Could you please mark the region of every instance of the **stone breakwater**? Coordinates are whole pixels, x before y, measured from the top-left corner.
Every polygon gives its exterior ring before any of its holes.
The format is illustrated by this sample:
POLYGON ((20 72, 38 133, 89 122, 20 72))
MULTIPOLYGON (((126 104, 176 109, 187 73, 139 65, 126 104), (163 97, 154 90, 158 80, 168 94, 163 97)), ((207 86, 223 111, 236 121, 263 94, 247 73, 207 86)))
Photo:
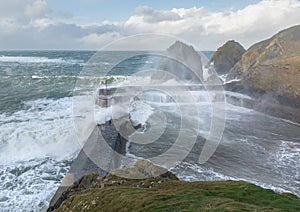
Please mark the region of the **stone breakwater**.
POLYGON ((66 198, 66 194, 68 190, 73 184, 84 176, 88 174, 94 172, 98 172, 99 176, 103 177, 107 175, 109 171, 120 168, 120 159, 116 152, 122 155, 126 154, 125 153, 126 145, 127 140, 122 137, 118 132, 115 126, 116 122, 122 123, 120 127, 123 128, 128 127, 130 123, 129 117, 125 117, 121 120, 117 120, 109 121, 104 124, 95 126, 93 131, 84 145, 82 149, 77 157, 73 162, 68 173, 62 182, 52 199, 49 206, 48 211, 52 211, 59 207, 66 198), (109 151, 104 151, 102 147, 103 142, 105 142, 111 147, 109 151), (100 160, 102 168, 99 167, 100 160))

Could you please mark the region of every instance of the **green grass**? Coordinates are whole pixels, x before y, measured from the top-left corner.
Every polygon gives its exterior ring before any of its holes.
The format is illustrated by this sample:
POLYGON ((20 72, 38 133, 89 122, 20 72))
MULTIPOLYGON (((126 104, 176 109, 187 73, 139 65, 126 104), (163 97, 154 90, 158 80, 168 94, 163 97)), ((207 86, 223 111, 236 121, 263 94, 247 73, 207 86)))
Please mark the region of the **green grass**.
POLYGON ((156 184, 151 188, 138 188, 137 185, 144 182, 148 183, 156 179, 152 178, 145 180, 138 180, 130 181, 123 185, 115 185, 102 188, 92 189, 84 193, 75 195, 68 199, 57 211, 129 211, 183 211, 300 211, 300 199, 293 195, 289 194, 277 194, 271 190, 265 189, 243 181, 229 181, 207 182, 186 182, 175 180, 169 180, 160 184, 156 184))

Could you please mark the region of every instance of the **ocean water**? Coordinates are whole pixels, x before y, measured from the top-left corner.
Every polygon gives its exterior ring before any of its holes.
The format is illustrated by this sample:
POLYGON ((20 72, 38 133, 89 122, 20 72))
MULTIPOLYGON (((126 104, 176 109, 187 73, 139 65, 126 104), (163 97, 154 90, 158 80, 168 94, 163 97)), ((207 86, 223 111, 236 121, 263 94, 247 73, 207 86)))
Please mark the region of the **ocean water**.
MULTIPOLYGON (((73 91, 78 78, 85 79, 92 84, 98 82, 97 73, 82 73, 83 68, 95 53, 94 51, 1 51, 0 56, 0 176, 1 181, 0 188, 0 211, 44 211, 48 208, 49 202, 69 168, 71 162, 82 148, 77 140, 73 122, 77 117, 73 117, 73 91)), ((147 64, 147 59, 143 54, 116 66, 112 71, 114 75, 127 75, 140 67, 143 63, 147 64)), ((127 52, 106 52, 101 55, 99 64, 93 64, 105 71, 110 69, 113 63, 128 54, 127 52)))
MULTIPOLYGON (((85 79, 92 84, 100 81, 89 74, 82 71, 89 60, 96 52, 90 51, 14 51, 10 52, 0 52, 0 180, 0 211, 46 211, 51 198, 68 170, 72 161, 81 149, 73 125, 74 119, 80 118, 73 115, 73 92, 77 78, 85 79)), ((228 104, 226 109, 227 119, 225 130, 220 144, 216 152, 210 160, 203 165, 197 163, 199 151, 203 145, 201 138, 185 161, 172 169, 182 180, 222 180, 226 179, 245 180, 280 192, 287 191, 300 196, 300 126, 294 123, 268 116, 245 108, 233 106, 228 104)), ((159 150, 163 152, 172 144, 171 138, 175 137, 179 122, 177 105, 160 94, 153 93, 151 97, 135 103, 131 109, 133 119, 137 123, 146 123, 148 118, 157 110, 164 112, 169 117, 168 124, 169 134, 154 144, 142 146, 131 143, 127 144, 127 149, 129 157, 146 158, 154 154, 159 150)), ((122 62, 115 66, 110 74, 115 75, 113 83, 119 80, 123 80, 137 70, 151 68, 156 60, 149 60, 148 56, 141 52, 138 56, 122 62)), ((127 52, 104 52, 96 65, 100 69, 108 71, 118 59, 131 54, 127 52)), ((198 132, 200 137, 205 137, 209 129, 210 112, 206 103, 200 102, 197 106, 201 112, 199 116, 201 127, 198 132)), ((100 109, 97 113, 99 117, 107 116, 108 112, 100 109)), ((203 94, 194 92, 195 99, 203 99, 203 94)))
POLYGON ((0 133, 0 211, 45 211, 52 195, 69 168, 71 160, 75 157, 79 149, 72 125, 72 95, 74 84, 85 62, 92 56, 94 52, 51 52, 44 51, 28 52, 14 51, 12 52, 0 52, 0 133))

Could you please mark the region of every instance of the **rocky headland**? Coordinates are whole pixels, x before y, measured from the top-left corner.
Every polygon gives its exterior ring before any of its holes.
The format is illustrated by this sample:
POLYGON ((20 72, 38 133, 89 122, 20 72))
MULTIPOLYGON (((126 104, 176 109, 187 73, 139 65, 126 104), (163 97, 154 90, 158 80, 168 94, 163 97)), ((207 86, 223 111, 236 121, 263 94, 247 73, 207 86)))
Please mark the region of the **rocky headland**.
POLYGON ((233 66, 233 58, 237 59, 242 51, 240 45, 230 40, 216 52, 211 60, 217 72, 223 69, 227 75, 225 89, 236 92, 244 93, 254 97, 258 102, 254 105, 254 109, 264 112, 268 114, 295 121, 300 123, 300 38, 300 26, 298 25, 284 30, 280 32, 268 39, 252 45, 247 51, 243 53, 240 59, 233 66))
POLYGON ((300 85, 299 87, 300 79, 300 26, 296 26, 280 32, 269 39, 260 42, 250 47, 243 55, 241 59, 234 66, 230 71, 228 78, 228 80, 238 78, 243 81, 244 86, 254 91, 267 92, 272 92, 280 96, 285 96, 290 98, 299 99, 300 97, 300 85))

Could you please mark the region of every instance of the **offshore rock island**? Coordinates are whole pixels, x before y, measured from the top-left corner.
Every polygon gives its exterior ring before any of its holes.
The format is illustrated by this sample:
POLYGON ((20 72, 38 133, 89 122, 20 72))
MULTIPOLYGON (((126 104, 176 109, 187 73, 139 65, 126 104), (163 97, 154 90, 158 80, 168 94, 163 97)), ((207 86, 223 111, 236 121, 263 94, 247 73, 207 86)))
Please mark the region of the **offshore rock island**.
POLYGON ((230 40, 225 43, 222 47, 218 48, 216 52, 213 55, 209 62, 209 63, 213 63, 215 69, 217 73, 221 75, 226 74, 230 71, 233 67, 242 57, 242 56, 246 51, 243 46, 237 42, 232 40, 230 40))

